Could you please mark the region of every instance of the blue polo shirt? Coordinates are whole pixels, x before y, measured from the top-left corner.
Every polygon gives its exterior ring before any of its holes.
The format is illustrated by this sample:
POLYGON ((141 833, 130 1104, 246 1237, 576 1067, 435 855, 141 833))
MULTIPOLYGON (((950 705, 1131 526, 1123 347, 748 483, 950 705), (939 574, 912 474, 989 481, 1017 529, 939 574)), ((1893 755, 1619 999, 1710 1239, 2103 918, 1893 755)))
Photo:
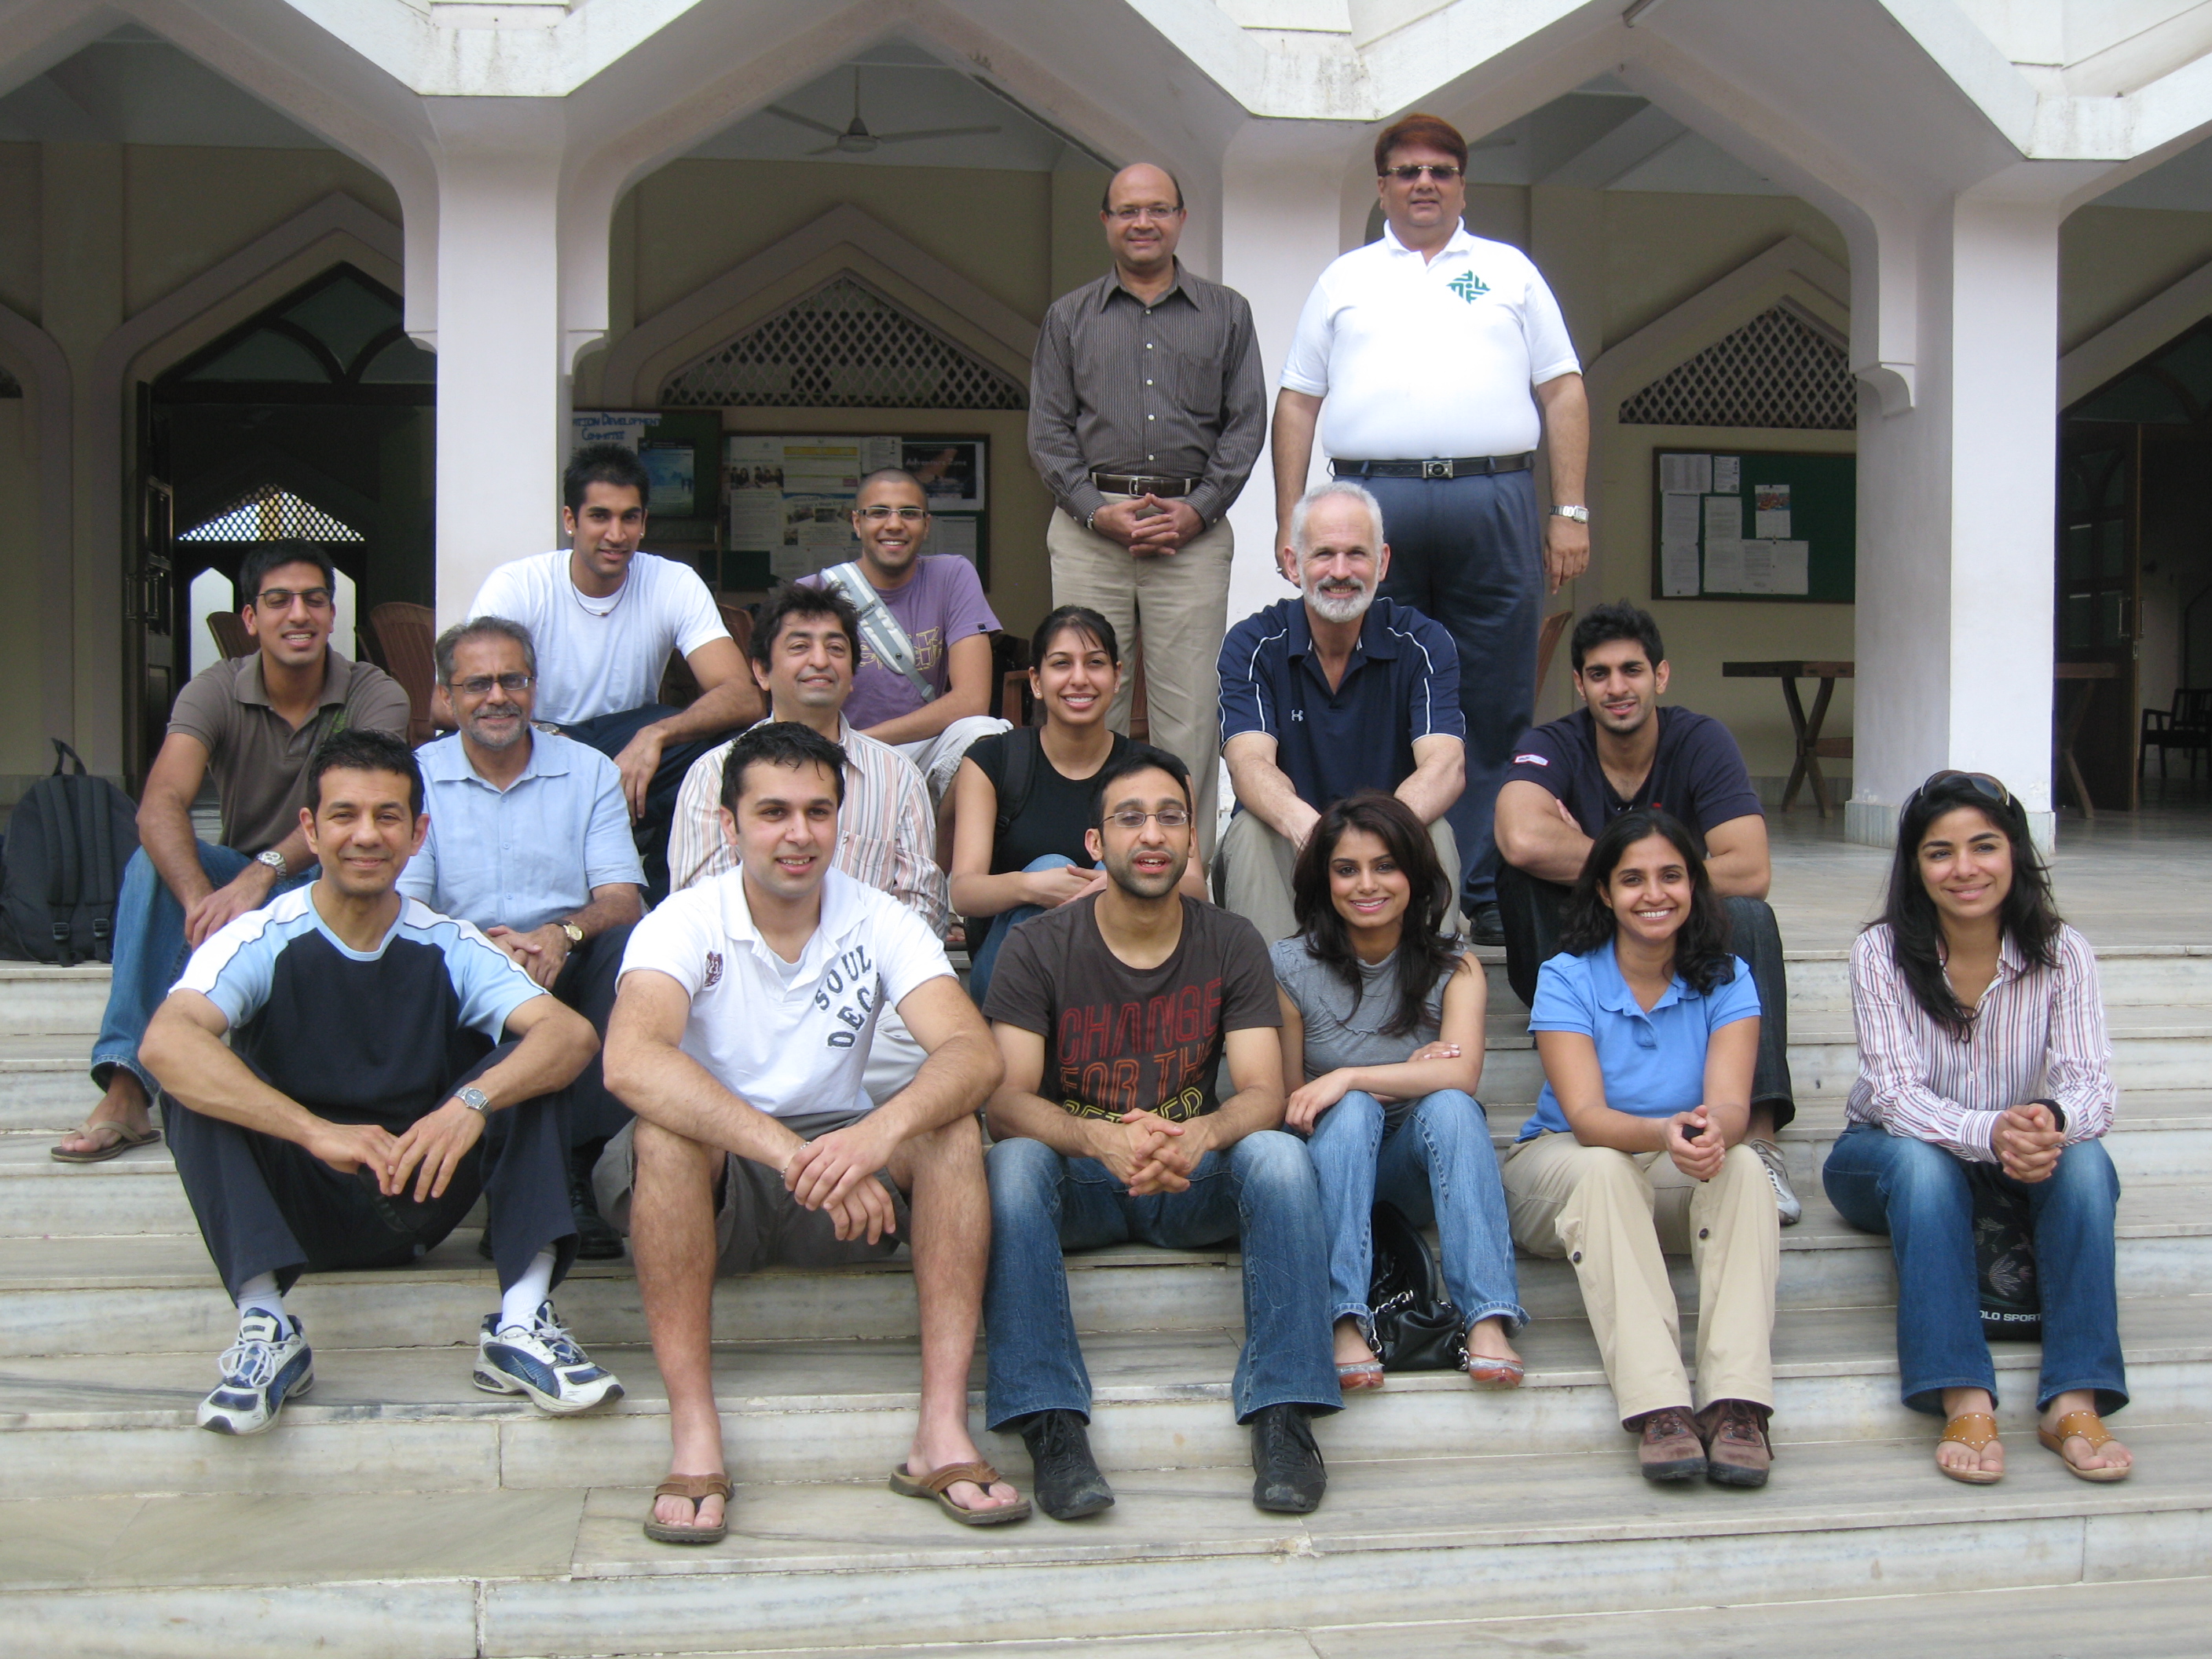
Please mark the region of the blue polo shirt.
POLYGON ((1364 787, 1392 791, 1414 770, 1413 741, 1434 734, 1465 740, 1455 643, 1443 626, 1410 606, 1378 598, 1368 610, 1340 685, 1332 690, 1322 669, 1303 599, 1288 599, 1248 617, 1230 632, 1218 659, 1223 742, 1245 732, 1262 732, 1278 740, 1277 763, 1304 801, 1319 810, 1364 787))
POLYGON ((596 885, 645 883, 617 767, 610 758, 587 745, 558 734, 532 732, 531 757, 523 772, 502 791, 477 774, 457 733, 425 745, 417 751, 430 826, 422 848, 408 863, 397 883, 402 895, 484 929, 499 925, 526 932, 585 908, 596 885))
MULTIPOLYGON (((1611 943, 1580 957, 1561 952, 1541 965, 1528 1030, 1575 1031, 1592 1037, 1600 1061, 1607 1106, 1630 1115, 1662 1119, 1693 1109, 1704 1099, 1706 1052, 1711 1033, 1733 1023, 1759 1017, 1761 1005, 1747 965, 1735 957, 1733 980, 1701 994, 1678 975, 1650 1011, 1642 1009, 1619 969, 1614 945, 1611 943)), ((1549 1081, 1545 1081, 1535 1110, 1516 1139, 1525 1140, 1544 1131, 1570 1133, 1570 1126, 1549 1081)))

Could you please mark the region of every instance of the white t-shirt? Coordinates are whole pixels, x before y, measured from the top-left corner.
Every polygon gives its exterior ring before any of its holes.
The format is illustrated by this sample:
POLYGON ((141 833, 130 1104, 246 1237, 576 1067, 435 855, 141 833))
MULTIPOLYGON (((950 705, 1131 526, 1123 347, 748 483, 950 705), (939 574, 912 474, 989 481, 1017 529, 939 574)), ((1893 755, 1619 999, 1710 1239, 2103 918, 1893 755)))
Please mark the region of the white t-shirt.
POLYGON ((938 939, 898 902, 832 869, 824 877, 820 921, 793 972, 759 935, 750 917, 739 869, 672 895, 634 927, 621 971, 656 970, 677 980, 692 998, 681 1048, 749 1104, 775 1117, 872 1108, 863 1079, 879 1009, 896 1005, 921 984, 953 972, 938 939))
POLYGON ((688 654, 729 633, 704 582, 689 565, 642 552, 633 555, 623 586, 608 599, 589 598, 576 589, 569 575, 569 552, 557 550, 505 563, 489 574, 471 605, 469 617, 499 616, 523 623, 531 632, 538 657, 535 718, 557 726, 653 705, 672 650, 688 654))
POLYGON ((1431 260, 1404 246, 1387 228, 1381 240, 1342 255, 1324 270, 1303 311, 1281 379, 1284 388, 1325 398, 1320 441, 1328 456, 1356 459, 1413 459, 1520 454, 1538 447, 1541 423, 1531 386, 1579 369, 1578 360, 1557 302, 1530 259, 1509 244, 1476 238, 1462 228, 1431 260))

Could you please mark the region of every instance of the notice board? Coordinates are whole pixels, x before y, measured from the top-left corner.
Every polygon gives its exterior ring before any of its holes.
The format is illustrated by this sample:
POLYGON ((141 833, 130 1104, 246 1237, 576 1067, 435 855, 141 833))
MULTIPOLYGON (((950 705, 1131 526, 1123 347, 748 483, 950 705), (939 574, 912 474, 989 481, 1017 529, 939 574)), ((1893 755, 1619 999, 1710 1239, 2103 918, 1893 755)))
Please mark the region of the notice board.
POLYGON ((1653 594, 1662 599, 1850 604, 1855 600, 1856 533, 1856 455, 1781 451, 1660 449, 1653 456, 1653 594))
POLYGON ((969 558, 986 587, 989 581, 987 499, 989 440, 983 435, 723 434, 726 516, 721 586, 726 592, 763 588, 857 558, 860 549, 849 519, 860 479, 879 468, 902 467, 921 479, 928 499, 932 526, 921 550, 925 555, 952 554, 969 558))

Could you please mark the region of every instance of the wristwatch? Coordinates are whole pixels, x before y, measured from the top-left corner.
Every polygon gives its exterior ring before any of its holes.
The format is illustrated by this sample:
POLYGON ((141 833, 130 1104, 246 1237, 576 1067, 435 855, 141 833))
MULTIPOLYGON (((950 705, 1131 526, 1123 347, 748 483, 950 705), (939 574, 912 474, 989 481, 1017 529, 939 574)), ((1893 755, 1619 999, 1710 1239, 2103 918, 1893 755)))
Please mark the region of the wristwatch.
POLYGON ((489 1112, 490 1105, 488 1096, 481 1090, 471 1085, 455 1091, 455 1097, 470 1110, 482 1115, 489 1112))
POLYGON ((562 918, 556 924, 567 938, 572 950, 585 941, 586 936, 582 929, 572 921, 562 918))
POLYGON ((1552 515, 1560 517, 1587 525, 1590 516, 1589 507, 1585 505, 1553 505, 1550 510, 1552 515))
POLYGON ((278 879, 283 879, 289 874, 288 863, 281 852, 274 848, 268 848, 256 854, 256 861, 270 867, 278 879))

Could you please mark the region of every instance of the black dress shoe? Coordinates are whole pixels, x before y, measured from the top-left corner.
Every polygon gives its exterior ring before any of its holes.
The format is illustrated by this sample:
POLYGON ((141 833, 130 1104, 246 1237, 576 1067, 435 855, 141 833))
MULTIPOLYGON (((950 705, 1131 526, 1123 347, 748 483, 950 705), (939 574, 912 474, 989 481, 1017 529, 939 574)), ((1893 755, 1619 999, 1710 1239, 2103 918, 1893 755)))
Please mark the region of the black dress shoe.
POLYGON ((1085 1419, 1068 1410, 1051 1410, 1034 1414, 1024 1422, 1019 1431, 1033 1461, 1032 1492, 1036 1506, 1053 1519, 1066 1522, 1093 1515, 1114 1505, 1115 1497, 1090 1451, 1085 1419))
POLYGON ((582 1260, 615 1260, 623 1257, 624 1249, 621 1235, 599 1214, 590 1182, 591 1159, 572 1157, 569 1170, 569 1198, 578 1234, 578 1259, 582 1260))
POLYGON ((1501 946, 1506 942, 1500 908, 1496 902, 1480 905, 1475 908, 1470 919, 1470 933, 1473 942, 1479 945, 1501 946))
POLYGON ((1252 1418, 1253 1465, 1255 1468, 1254 1502, 1261 1510, 1285 1513, 1309 1513, 1317 1509, 1326 1489, 1326 1470, 1304 1408, 1290 1403, 1263 1407, 1252 1418))

